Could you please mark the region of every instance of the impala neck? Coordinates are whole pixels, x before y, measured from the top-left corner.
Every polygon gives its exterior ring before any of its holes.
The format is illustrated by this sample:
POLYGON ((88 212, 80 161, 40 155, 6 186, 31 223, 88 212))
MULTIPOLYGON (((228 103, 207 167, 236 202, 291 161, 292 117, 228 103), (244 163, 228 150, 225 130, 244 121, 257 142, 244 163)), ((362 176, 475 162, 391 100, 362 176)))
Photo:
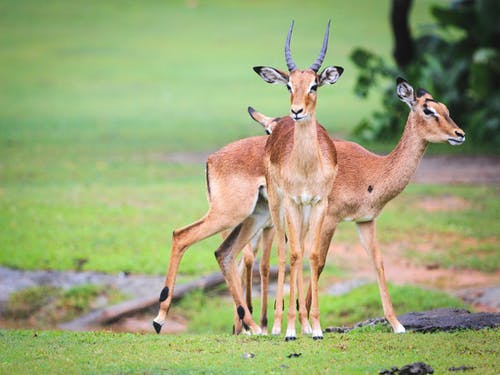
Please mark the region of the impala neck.
POLYGON ((428 142, 419 136, 417 130, 417 124, 414 117, 414 112, 410 112, 403 134, 399 142, 392 152, 385 157, 386 161, 382 175, 388 186, 386 191, 392 195, 397 195, 406 187, 415 173, 427 147, 428 142))
POLYGON ((319 158, 319 147, 317 137, 316 119, 314 115, 308 119, 300 122, 296 122, 294 126, 294 134, 293 149, 292 153, 293 163, 297 169, 297 171, 304 175, 308 175, 308 171, 312 171, 317 169, 318 161, 322 159, 319 158))

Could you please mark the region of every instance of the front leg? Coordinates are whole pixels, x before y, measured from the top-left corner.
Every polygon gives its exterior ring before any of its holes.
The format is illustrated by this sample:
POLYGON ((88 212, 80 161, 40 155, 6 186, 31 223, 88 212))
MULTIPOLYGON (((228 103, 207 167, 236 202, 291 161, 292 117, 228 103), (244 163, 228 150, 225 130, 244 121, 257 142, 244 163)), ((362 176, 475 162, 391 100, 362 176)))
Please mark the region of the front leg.
POLYGON ((261 292, 261 324, 262 334, 267 334, 268 319, 267 318, 268 294, 269 277, 270 267, 270 257, 272 246, 273 239, 274 235, 274 229, 271 227, 264 229, 262 235, 262 255, 260 263, 261 292))
POLYGON ((281 207, 282 204, 280 196, 274 188, 273 190, 273 185, 268 182, 267 187, 268 185, 269 209, 272 223, 274 227, 277 247, 278 265, 277 291, 274 306, 274 320, 271 335, 278 335, 281 333, 284 305, 283 297, 284 293, 284 288, 286 264, 286 245, 284 225, 284 220, 281 207))
POLYGON ((309 230, 310 235, 308 244, 311 273, 310 290, 311 288, 311 302, 310 315, 312 326, 312 335, 313 339, 322 339, 323 335, 320 322, 319 297, 319 289, 318 285, 320 264, 323 256, 320 245, 324 219, 327 209, 327 201, 320 201, 317 205, 312 208, 311 212, 309 230))
MULTIPOLYGON (((332 239, 334 235, 338 221, 333 218, 333 215, 327 215, 324 220, 321 231, 320 250, 320 257, 318 263, 317 276, 318 280, 322 272, 326 263, 326 260, 332 239)), ((308 312, 310 312, 311 304, 311 284, 309 286, 306 298, 306 307, 308 312)))
POLYGON ((395 313, 391 300, 387 286, 384 269, 381 253, 376 238, 376 230, 375 221, 374 221, 360 223, 356 223, 360 239, 362 244, 371 257, 377 273, 377 278, 379 290, 381 296, 384 315, 391 325, 395 333, 405 333, 405 328, 398 320, 395 313))
POLYGON ((298 271, 302 268, 303 250, 301 247, 301 240, 302 236, 301 232, 302 226, 301 209, 291 200, 285 200, 285 215, 288 232, 288 237, 290 249, 290 280, 289 289, 290 287, 289 300, 288 316, 286 335, 285 339, 287 341, 296 339, 296 330, 295 326, 296 316, 296 296, 297 282, 298 278, 302 273, 298 271))

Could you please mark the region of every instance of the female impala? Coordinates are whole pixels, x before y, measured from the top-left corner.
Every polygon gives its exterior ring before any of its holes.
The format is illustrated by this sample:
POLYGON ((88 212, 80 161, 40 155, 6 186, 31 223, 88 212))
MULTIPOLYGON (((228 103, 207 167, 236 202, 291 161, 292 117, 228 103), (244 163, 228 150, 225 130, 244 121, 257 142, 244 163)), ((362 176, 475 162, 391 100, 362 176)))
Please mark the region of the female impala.
POLYGON ((293 21, 286 40, 285 53, 289 74, 270 67, 255 67, 256 72, 267 82, 286 85, 291 95, 291 117, 294 122, 294 127, 277 125, 266 143, 264 155, 264 164, 271 217, 276 231, 280 274, 279 273, 276 311, 280 314, 282 310, 285 257, 285 228, 290 247, 290 296, 286 340, 296 339, 295 326, 296 311, 295 302, 295 291, 297 287, 299 317, 303 332, 312 335, 315 340, 323 337, 319 317, 317 274, 320 251, 319 247, 323 221, 328 205, 328 197, 337 172, 337 164, 335 147, 326 130, 317 124, 315 113, 318 86, 335 83, 342 73, 343 69, 339 67, 328 67, 318 74, 319 69, 326 53, 329 29, 329 23, 326 31, 322 49, 318 58, 308 70, 300 70, 295 66, 290 51, 290 41, 293 25, 293 21), (311 267, 311 314, 312 330, 309 324, 305 302, 303 283, 296 280, 302 280, 302 258, 307 248, 311 267))

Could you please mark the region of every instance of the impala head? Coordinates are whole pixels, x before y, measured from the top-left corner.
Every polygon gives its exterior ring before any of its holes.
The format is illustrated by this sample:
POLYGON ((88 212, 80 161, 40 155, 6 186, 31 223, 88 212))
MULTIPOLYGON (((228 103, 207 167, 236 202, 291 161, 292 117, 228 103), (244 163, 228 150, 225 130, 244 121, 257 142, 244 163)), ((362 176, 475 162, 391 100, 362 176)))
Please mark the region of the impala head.
POLYGON ((257 111, 253 108, 249 106, 248 108, 248 112, 251 118, 258 123, 263 127, 267 135, 270 135, 281 118, 279 117, 272 118, 265 115, 257 111))
POLYGON ((402 78, 398 77, 397 82, 397 94, 402 101, 408 104, 412 111, 417 127, 417 131, 421 138, 432 143, 443 143, 447 142, 453 145, 459 145, 463 143, 465 139, 465 132, 456 125, 449 115, 449 111, 445 105, 435 100, 430 93, 421 88, 415 93, 413 88, 407 81, 402 78))
POLYGON ((281 84, 286 86, 290 93, 291 105, 290 112, 291 116, 295 121, 299 121, 308 119, 314 115, 317 98, 317 89, 323 85, 335 83, 342 73, 344 68, 333 66, 326 67, 321 73, 318 73, 327 51, 330 22, 328 22, 327 28, 324 36, 323 45, 319 55, 314 63, 307 70, 301 70, 296 67, 290 52, 290 41, 294 23, 292 22, 287 37, 285 45, 285 57, 289 73, 270 67, 260 66, 252 68, 267 82, 274 84, 281 84))

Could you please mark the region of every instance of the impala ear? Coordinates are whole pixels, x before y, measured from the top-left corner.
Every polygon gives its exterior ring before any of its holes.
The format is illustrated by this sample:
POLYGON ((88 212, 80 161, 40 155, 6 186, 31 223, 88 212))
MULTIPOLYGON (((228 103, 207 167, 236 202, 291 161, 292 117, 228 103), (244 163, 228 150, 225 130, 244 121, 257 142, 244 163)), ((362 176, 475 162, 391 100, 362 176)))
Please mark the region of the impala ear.
POLYGON ((260 66, 256 66, 258 67, 253 67, 254 71, 263 79, 267 82, 273 84, 280 84, 287 85, 290 76, 286 73, 277 69, 270 67, 260 66))
POLYGON ((330 66, 328 67, 327 67, 320 73, 319 78, 319 82, 318 86, 322 86, 326 84, 334 84, 342 74, 344 70, 342 67, 336 66, 330 66))
POLYGON ((403 78, 399 77, 397 79, 397 87, 396 91, 399 98, 404 102, 408 104, 412 110, 416 103, 416 99, 413 87, 405 80, 403 78))

